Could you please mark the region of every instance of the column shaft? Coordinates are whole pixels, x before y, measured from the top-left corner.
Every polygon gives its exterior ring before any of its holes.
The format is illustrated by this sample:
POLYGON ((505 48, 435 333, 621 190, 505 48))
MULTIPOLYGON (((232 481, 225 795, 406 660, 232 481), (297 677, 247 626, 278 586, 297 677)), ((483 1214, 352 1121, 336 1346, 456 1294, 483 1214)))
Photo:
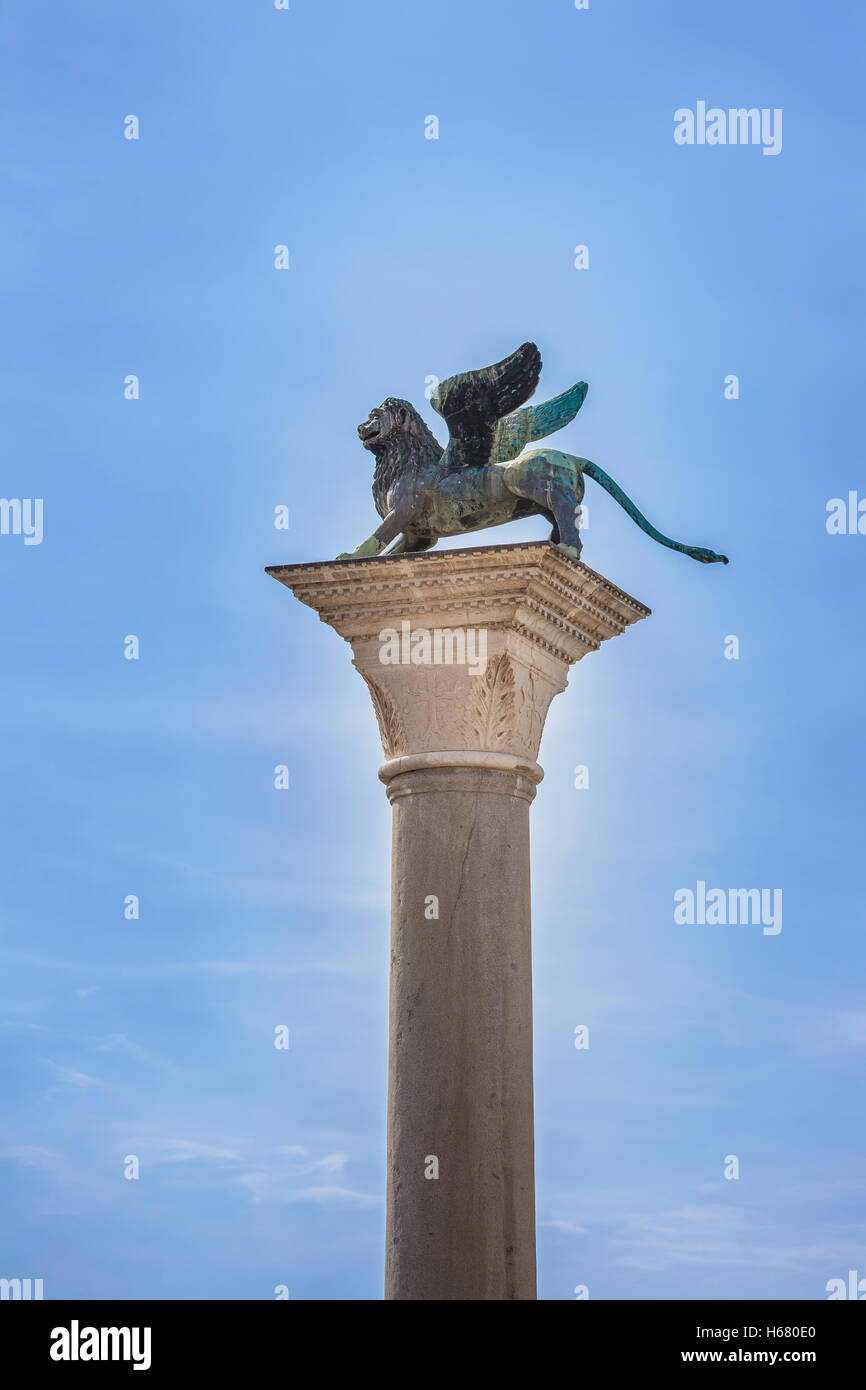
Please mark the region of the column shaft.
POLYGON ((398 773, 387 780, 393 813, 386 1299, 530 1300, 536 1298, 530 913, 529 810, 536 780, 519 773, 480 767, 433 767, 398 773))

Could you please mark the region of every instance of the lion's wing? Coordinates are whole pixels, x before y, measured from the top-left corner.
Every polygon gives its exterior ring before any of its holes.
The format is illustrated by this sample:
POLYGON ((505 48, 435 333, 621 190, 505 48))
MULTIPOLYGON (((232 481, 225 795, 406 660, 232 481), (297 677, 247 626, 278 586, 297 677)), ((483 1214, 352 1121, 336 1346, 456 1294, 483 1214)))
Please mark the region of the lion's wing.
POLYGON ((576 416, 582 405, 588 390, 588 384, 581 381, 562 394, 538 405, 517 410, 499 420, 496 426, 490 459, 491 463, 504 463, 516 458, 527 442, 553 434, 563 428, 576 416))
POLYGON ((489 367, 453 376, 440 384, 431 396, 431 403, 448 425, 450 438, 448 461, 451 470, 472 466, 484 466, 490 461, 496 423, 526 401, 536 389, 542 365, 541 355, 535 343, 527 342, 508 357, 489 367))

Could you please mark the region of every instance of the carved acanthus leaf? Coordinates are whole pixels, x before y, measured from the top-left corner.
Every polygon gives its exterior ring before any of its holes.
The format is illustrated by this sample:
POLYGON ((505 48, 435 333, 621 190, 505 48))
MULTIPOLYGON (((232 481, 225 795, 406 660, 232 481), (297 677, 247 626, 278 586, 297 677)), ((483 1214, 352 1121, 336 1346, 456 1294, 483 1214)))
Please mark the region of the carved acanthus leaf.
POLYGON ((402 723, 395 703, 389 692, 372 681, 363 671, 362 676, 369 689, 379 728, 384 753, 387 758, 402 756, 406 751, 406 738, 402 723))
POLYGON ((483 749, 497 750, 513 743, 515 724, 515 680, 513 668, 507 656, 503 654, 488 662, 484 675, 474 676, 466 711, 466 724, 473 746, 483 749))

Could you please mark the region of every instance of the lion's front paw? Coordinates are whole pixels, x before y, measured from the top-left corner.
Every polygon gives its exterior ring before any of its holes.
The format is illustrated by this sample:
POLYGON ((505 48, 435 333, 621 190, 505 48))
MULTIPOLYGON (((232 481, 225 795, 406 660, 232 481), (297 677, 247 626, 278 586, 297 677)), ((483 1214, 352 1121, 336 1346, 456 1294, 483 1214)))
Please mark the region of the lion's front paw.
POLYGON ((379 541, 374 535, 363 542, 352 552, 344 552, 335 557, 337 560, 356 559, 374 558, 380 553, 384 546, 384 542, 379 541))

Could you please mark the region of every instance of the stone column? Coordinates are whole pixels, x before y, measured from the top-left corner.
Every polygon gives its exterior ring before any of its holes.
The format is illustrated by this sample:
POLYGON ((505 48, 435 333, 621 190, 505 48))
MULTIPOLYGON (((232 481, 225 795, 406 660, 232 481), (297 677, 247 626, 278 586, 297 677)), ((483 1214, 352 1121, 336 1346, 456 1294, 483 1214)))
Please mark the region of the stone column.
POLYGON ((546 541, 318 564, 270 567, 270 572, 348 641, 372 698, 387 762, 378 770, 393 808, 386 1299, 529 1300, 536 1298, 529 845, 529 808, 543 773, 536 759, 549 702, 566 686, 568 667, 650 610, 546 541))

